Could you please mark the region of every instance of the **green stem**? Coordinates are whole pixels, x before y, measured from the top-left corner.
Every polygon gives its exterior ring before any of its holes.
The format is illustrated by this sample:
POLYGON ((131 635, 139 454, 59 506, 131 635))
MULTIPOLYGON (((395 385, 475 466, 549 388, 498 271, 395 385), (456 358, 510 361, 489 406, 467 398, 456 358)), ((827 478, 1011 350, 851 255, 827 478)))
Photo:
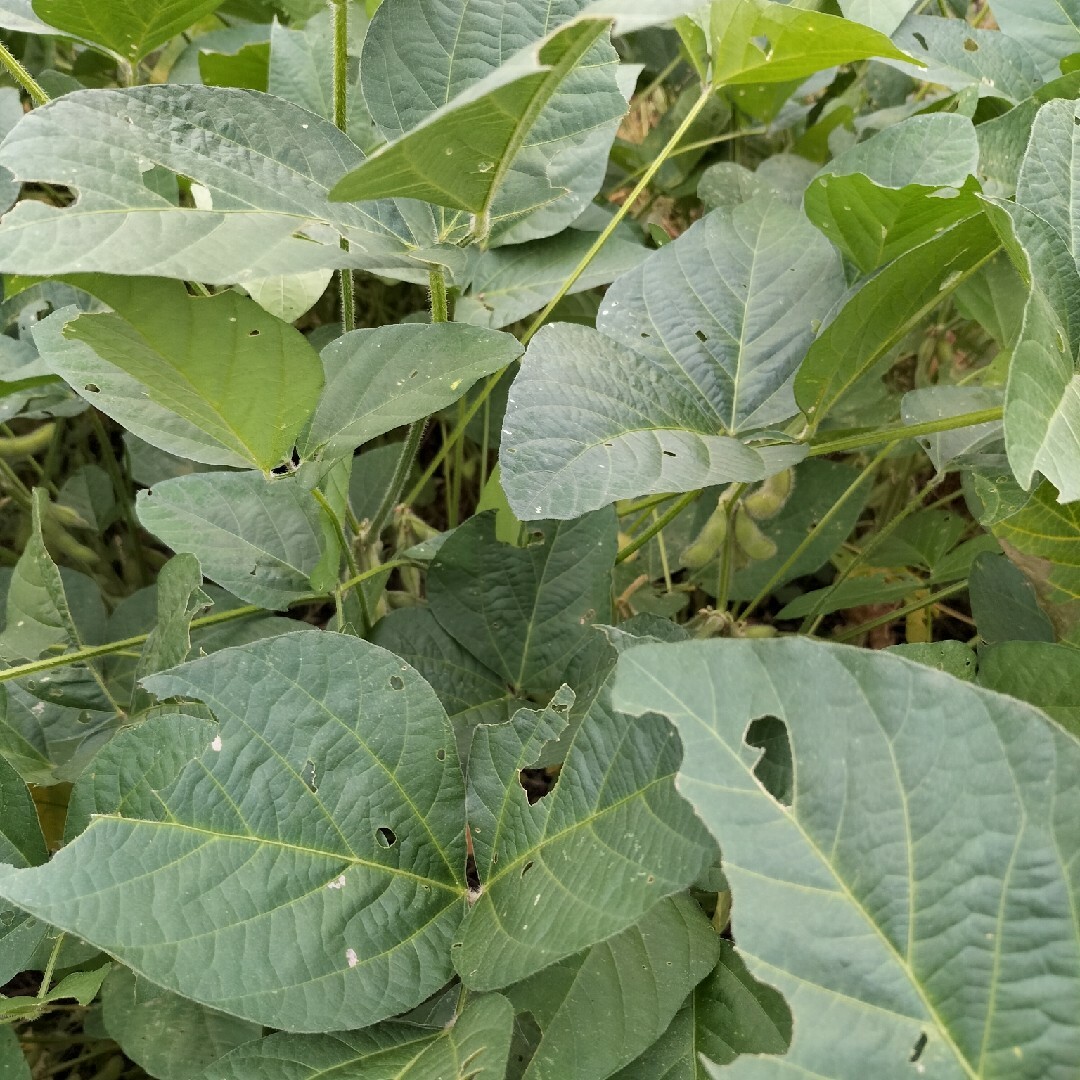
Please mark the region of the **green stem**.
POLYGON ((47 993, 50 985, 57 960, 66 935, 64 931, 57 936, 56 942, 50 954, 37 995, 37 999, 43 999, 47 993))
POLYGON ((572 272, 564 281, 555 295, 534 319, 521 339, 523 344, 527 344, 544 323, 554 309, 582 275, 628 213, 662 166, 674 152, 685 135, 712 97, 712 90, 707 90, 699 97, 664 147, 646 170, 631 192, 572 272))
POLYGON ((967 590, 968 584, 966 580, 938 591, 930 596, 918 600, 862 624, 833 638, 836 642, 846 642, 878 627, 905 617, 910 614, 941 602, 967 590))
POLYGON ((312 495, 319 504, 334 530, 340 547, 345 557, 351 576, 357 576, 358 568, 349 542, 340 519, 323 492, 316 487, 312 489, 312 495))
POLYGON ((0 63, 12 77, 27 93, 35 105, 39 106, 47 104, 50 100, 49 96, 19 60, 15 57, 0 39, 0 63))
MULTIPOLYGON (((73 651, 0 670, 0 683, 21 678, 57 668, 85 662, 102 656, 118 654, 142 646, 150 635, 146 633, 96 646, 86 646, 73 651)), ((192 620, 190 627, 192 631, 215 625, 266 613, 266 609, 255 605, 247 605, 192 620)), ((340 585, 338 592, 345 593, 372 577, 400 566, 412 565, 410 560, 402 559, 385 563, 356 575, 340 585)), ((314 595, 298 598, 290 607, 323 602, 333 597, 324 594, 314 595)))
MULTIPOLYGON (((331 0, 332 10, 333 64, 332 78, 333 122, 342 133, 347 133, 348 101, 348 0, 331 0)), ((341 308, 341 321, 343 334, 351 332, 356 327, 354 279, 352 269, 342 268, 338 273, 341 308)), ((344 251, 349 251, 349 241, 343 236, 339 244, 344 251)))
POLYGON ((744 623, 749 616, 771 593, 804 553, 878 467, 891 452, 894 444, 890 443, 881 450, 868 464, 790 554, 775 571, 753 599, 739 615, 739 621, 744 623))
POLYGON ((865 449, 883 443, 893 444, 905 440, 1001 420, 1003 416, 1003 408, 999 406, 982 410, 920 423, 862 433, 830 439, 813 440, 810 445, 809 456, 814 457, 865 449))
POLYGON ((732 533, 733 521, 740 497, 748 485, 741 482, 736 488, 725 509, 727 524, 719 559, 717 590, 715 601, 715 611, 720 612, 726 611, 728 607, 734 555, 736 545, 732 533))
POLYGON ((701 495, 701 490, 695 490, 685 494, 662 515, 654 520, 650 526, 617 553, 616 564, 622 563, 646 544, 676 518, 679 514, 693 503, 701 495))

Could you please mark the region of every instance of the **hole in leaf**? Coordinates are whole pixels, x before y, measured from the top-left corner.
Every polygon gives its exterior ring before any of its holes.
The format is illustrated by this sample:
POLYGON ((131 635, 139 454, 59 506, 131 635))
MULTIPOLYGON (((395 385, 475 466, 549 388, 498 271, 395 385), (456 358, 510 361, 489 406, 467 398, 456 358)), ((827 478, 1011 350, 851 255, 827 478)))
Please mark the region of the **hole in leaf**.
POLYGON ((921 33, 917 32, 913 35, 915 39, 924 50, 929 51, 929 47, 926 38, 921 33))
POLYGON ((700 329, 695 331, 695 336, 699 341, 704 343, 708 341, 708 336, 700 329))
POLYGON ((673 458, 677 457, 676 453, 668 450, 663 450, 663 456, 673 458))
POLYGON ((534 862, 531 860, 524 864, 521 871, 521 877, 524 877, 527 872, 533 868, 534 862))
POLYGON ((467 855, 466 864, 466 882, 470 891, 473 892, 481 889, 481 884, 474 854, 471 852, 467 855))
POLYGON ((762 750, 762 754, 753 770, 755 776, 769 794, 784 806, 790 806, 793 792, 793 769, 791 748, 786 724, 774 717, 769 716, 754 720, 747 728, 745 741, 748 746, 762 750))
POLYGON ((534 804, 549 794, 558 782, 559 767, 549 768, 530 768, 519 770, 519 783, 526 793, 530 805, 534 804))
POLYGON ((391 689, 399 691, 404 688, 404 681, 397 675, 390 676, 389 683, 391 689))
POLYGON ((304 767, 301 773, 301 778, 305 784, 312 793, 316 793, 318 789, 316 778, 316 767, 314 762, 309 759, 305 763, 304 767))
POLYGON ((921 1056, 928 1042, 928 1037, 924 1031, 919 1037, 915 1044, 911 1055, 909 1061, 913 1063, 917 1062, 921 1056))
POLYGON ((979 44, 972 38, 969 37, 964 39, 963 46, 966 52, 977 52, 979 49, 979 44))
POLYGON ((409 379, 412 379, 418 376, 418 370, 414 370, 409 374, 409 379))
POLYGON ((98 385, 94 383, 88 383, 84 385, 84 391, 90 393, 99 393, 100 389, 98 385))
POLYGON ((647 339, 651 337, 651 334, 644 330, 640 332, 640 337, 643 339, 647 339))
POLYGON ((439 749, 436 753, 436 757, 438 761, 445 761, 446 753, 444 749, 439 749))
POLYGON ((260 336, 261 332, 259 329, 253 329, 248 332, 248 336, 253 338, 260 336))
POLYGON ((381 827, 376 830, 376 836, 380 845, 385 848, 391 848, 397 841, 397 837, 393 830, 387 827, 381 827))

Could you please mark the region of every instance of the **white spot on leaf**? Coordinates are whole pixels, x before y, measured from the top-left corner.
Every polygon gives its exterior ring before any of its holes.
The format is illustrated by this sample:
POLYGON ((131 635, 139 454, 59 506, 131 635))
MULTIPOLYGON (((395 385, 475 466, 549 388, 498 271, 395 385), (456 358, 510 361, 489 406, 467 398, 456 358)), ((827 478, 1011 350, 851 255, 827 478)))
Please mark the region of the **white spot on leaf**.
POLYGON ((346 951, 346 959, 349 967, 351 968, 356 967, 359 961, 357 954, 353 948, 348 948, 346 951))
POLYGON ((211 744, 211 748, 216 752, 220 752, 222 749, 222 740, 220 736, 215 736, 211 744))

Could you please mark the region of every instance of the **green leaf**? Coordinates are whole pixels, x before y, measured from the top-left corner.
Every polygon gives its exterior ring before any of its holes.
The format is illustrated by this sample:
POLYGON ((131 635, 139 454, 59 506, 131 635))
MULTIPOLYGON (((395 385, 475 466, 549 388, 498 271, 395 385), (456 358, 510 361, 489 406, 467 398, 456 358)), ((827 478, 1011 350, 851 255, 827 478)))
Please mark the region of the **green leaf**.
POLYGON ((1045 482, 1037 487, 1032 496, 1018 512, 994 523, 991 529, 1010 557, 1034 584, 1040 604, 1050 617, 1059 636, 1070 643, 1080 646, 1080 502, 1062 506, 1057 501, 1058 495, 1051 483, 1045 482))
MULTIPOLYGON (((546 239, 479 252, 473 265, 468 293, 456 302, 454 316, 456 321, 481 326, 500 328, 525 317, 543 307, 556 293, 596 240, 596 234, 573 228, 546 239)), ((621 274, 634 268, 648 256, 649 250, 633 237, 616 231, 569 291, 573 294, 605 285, 621 274)))
POLYGON ((661 901, 630 928, 505 991, 518 1013, 529 1012, 544 1033, 524 1075, 525 1080, 603 1080, 655 1041, 664 1032, 688 994, 712 969, 719 953, 719 938, 695 902, 684 894, 661 901))
POLYGON ((7 1080, 31 1080, 31 1074, 29 1066, 22 1052, 20 1044, 13 1028, 4 1025, 0 1030, 0 1074, 7 1080))
POLYGON ((9 662, 36 659, 49 648, 62 643, 80 645, 79 634, 72 617, 61 575, 45 545, 42 532, 43 519, 48 512, 49 498, 44 488, 36 488, 33 494, 32 517, 30 536, 22 552, 7 590, 5 627, 0 637, 0 657, 9 662))
POLYGON ((968 182, 978 169, 979 149, 974 126, 967 117, 943 112, 913 117, 885 128, 832 160, 806 189, 805 213, 865 274, 939 234, 943 230, 979 212, 981 208, 968 182))
MULTIPOLYGON (((1080 841, 1080 745, 1035 709, 892 656, 791 638, 767 643, 735 641, 640 646, 619 658, 614 705, 636 716, 660 712, 676 726, 685 750, 677 784, 723 847, 724 873, 732 891, 734 936, 751 972, 783 991, 793 1011, 794 1031, 784 1070, 838 1078, 910 1074, 913 1058, 930 1076, 1040 1078, 1071 1070, 1080 1050, 1080 939, 1075 913, 1080 888, 1069 862, 1080 841), (748 723, 769 716, 786 726, 796 770, 790 803, 774 800, 756 774, 761 753, 747 742, 748 723)), ((740 1064, 746 1075, 777 1075, 771 1065, 740 1064)))
POLYGON ((1080 7, 1075 0, 995 0, 994 16, 1004 36, 1016 40, 1050 56, 1056 61, 1080 51, 1080 7))
MULTIPOLYGON (((394 195, 416 198, 476 215, 478 235, 486 237, 494 223, 518 219, 570 194, 582 167, 583 143, 591 162, 584 192, 565 205, 554 226, 563 226, 579 214, 602 181, 602 159, 627 104, 615 77, 615 55, 610 45, 602 40, 608 21, 584 19, 558 31, 536 46, 529 46, 497 66, 497 55, 488 60, 491 73, 423 118, 420 124, 340 179, 331 192, 331 199, 359 201, 394 195), (551 164, 562 165, 561 175, 547 175, 551 164), (566 103, 572 95, 578 106, 569 112, 566 103), (513 197, 498 199, 505 188, 510 188, 513 197), (553 101, 561 87, 564 101, 553 101)), ((369 64, 367 52, 386 48, 378 33, 386 19, 404 19, 391 1, 375 16, 362 59, 363 81, 379 78, 386 60, 369 64)), ((556 231, 550 226, 514 237, 523 239, 556 231)), ((382 113, 378 97, 367 96, 377 121, 382 113)))
POLYGON ((0 1022, 9 1022, 23 1020, 33 1020, 48 1009, 49 1005, 57 1001, 74 999, 81 1005, 88 1005, 96 997, 101 985, 112 965, 107 964, 92 970, 73 972, 65 977, 40 997, 21 996, 8 998, 0 997, 0 1022))
POLYGON ((95 816, 86 831, 39 870, 4 870, 0 890, 9 900, 105 949, 139 974, 184 997, 261 1024, 305 1032, 365 1026, 413 1007, 445 983, 451 974, 449 944, 461 918, 466 850, 460 808, 465 793, 447 718, 430 688, 401 660, 359 639, 320 631, 302 631, 196 660, 144 682, 159 697, 188 696, 204 701, 219 722, 219 733, 159 794, 159 812, 133 818, 95 816))
POLYGON ((25 783, 15 770, 4 760, 0 759, 0 851, 0 861, 22 867, 38 865, 46 860, 47 853, 35 806, 25 783))
POLYGON ((1005 555, 986 553, 973 560, 969 581, 969 596, 971 611, 982 641, 991 644, 1016 640, 1050 642, 1055 640, 1054 628, 1050 619, 1039 606, 1034 586, 1005 555))
POLYGON ((144 645, 134 675, 136 686, 129 711, 133 715, 150 705, 152 699, 136 685, 142 677, 179 665, 186 659, 191 647, 190 627, 192 619, 211 605, 211 599, 201 588, 203 577, 199 560, 190 554, 182 553, 174 556, 160 571, 157 583, 157 622, 144 645))
POLYGON ((286 1074, 294 1080, 314 1080, 329 1075, 377 1080, 504 1080, 513 1026, 513 1010, 505 998, 494 993, 470 998, 461 1012, 442 1028, 414 1023, 390 1022, 360 1031, 302 1036, 277 1033, 235 1051, 216 1067, 198 1075, 197 1080, 216 1080, 226 1068, 231 1080, 271 1080, 286 1074))
POLYGON ((978 682, 985 687, 1035 705, 1074 735, 1080 738, 1080 650, 1063 645, 1042 642, 1017 640, 1005 642, 980 650, 978 682))
POLYGON ((552 694, 560 685, 571 657, 580 649, 594 624, 611 621, 610 574, 618 547, 615 515, 609 508, 570 522, 531 522, 527 547, 519 548, 496 542, 494 513, 475 516, 453 531, 439 550, 429 572, 427 593, 431 612, 443 628, 515 693, 552 694))
POLYGON ((710 6, 710 41, 713 66, 712 79, 714 87, 751 84, 801 81, 816 72, 839 65, 875 57, 910 60, 909 56, 895 47, 884 34, 863 25, 816 11, 801 10, 768 0, 720 0, 710 6), (764 37, 764 47, 757 42, 764 37))
POLYGON ((814 422, 827 415, 890 350, 956 287, 985 263, 1001 245, 996 233, 983 214, 958 224, 899 257, 865 280, 851 295, 812 345, 795 379, 795 395, 804 413, 814 422))
POLYGON ((515 696, 501 677, 476 658, 471 651, 442 628, 428 608, 411 607, 392 611, 377 622, 372 639, 374 643, 398 655, 418 671, 436 692, 454 728, 457 739, 459 756, 463 764, 467 762, 473 729, 479 724, 496 724, 506 722, 517 709, 527 704, 524 698, 515 696))
POLYGON ((146 278, 73 278, 111 306, 114 314, 84 314, 61 324, 68 348, 47 333, 40 334, 39 346, 47 362, 85 399, 161 449, 212 464, 254 466, 268 471, 290 455, 295 439, 313 411, 324 379, 317 355, 300 332, 269 314, 253 301, 232 290, 209 297, 190 296, 181 283, 146 278))
POLYGON ((972 86, 981 97, 1003 98, 1014 105, 1030 98, 1046 81, 1059 73, 1056 66, 1047 64, 1045 56, 1016 38, 996 31, 976 29, 963 20, 912 14, 891 37, 895 44, 923 64, 922 68, 900 65, 912 78, 942 85, 956 92, 972 86))
MULTIPOLYGON (((908 391, 901 401, 901 416, 905 424, 916 424, 944 419, 1001 406, 1001 391, 996 388, 939 384, 908 391)), ((939 473, 952 463, 1003 439, 1001 420, 959 428, 917 439, 939 473)))
MULTIPOLYGON (((520 769, 535 763, 545 743, 561 734, 569 702, 561 695, 546 712, 520 711, 508 725, 476 728, 469 765, 468 818, 482 891, 465 920, 454 953, 454 965, 466 986, 485 989, 509 985, 630 927, 663 897, 683 891, 716 855, 712 843, 672 785, 680 750, 663 723, 653 717, 631 725, 611 708, 610 678, 601 673, 599 690, 574 737, 554 789, 531 806, 517 776, 520 769)), ((608 674, 615 656, 609 648, 606 663, 608 674)))
POLYGON ((223 0, 110 0, 105 4, 92 0, 33 0, 33 12, 44 21, 65 34, 87 40, 104 47, 133 64, 171 39, 220 6, 223 0))
POLYGON ((222 474, 194 474, 165 481, 138 494, 135 508, 141 523, 175 551, 195 554, 206 576, 246 602, 273 610, 285 609, 291 602, 312 594, 311 578, 324 554, 323 513, 308 489, 294 476, 268 478, 253 472, 222 474))
MULTIPOLYGON (((742 1054, 781 1055, 789 1048, 791 1034, 791 1014, 782 996, 772 988, 754 980, 730 941, 721 940, 720 958, 712 973, 697 987, 664 1034, 650 1049, 615 1076, 613 1080, 707 1080, 708 1074, 701 1058, 726 1065, 742 1054)), ((766 1068, 779 1062, 761 1063, 766 1068)))
POLYGON ((109 974, 102 987, 103 1022, 108 1035, 120 1045, 125 1055, 159 1080, 187 1080, 242 1044, 262 1038, 262 1027, 210 1009, 148 983, 123 967, 117 966, 109 974))
POLYGON ((959 641, 947 640, 942 642, 908 643, 890 646, 886 651, 899 655, 907 659, 946 673, 965 681, 974 680, 977 664, 976 655, 968 645, 959 641))
POLYGON ((844 16, 849 20, 867 25, 886 35, 891 35, 897 28, 914 5, 914 0, 840 0, 839 5, 844 16))
POLYGON ((510 393, 501 447, 502 477, 511 507, 520 518, 573 517, 619 498, 705 487, 736 480, 756 480, 789 466, 805 452, 798 446, 753 447, 732 437, 782 423, 796 412, 790 380, 814 340, 816 328, 843 294, 843 274, 837 253, 798 210, 768 196, 728 210, 716 210, 611 285, 597 318, 597 329, 561 324, 545 327, 531 343, 510 393))
POLYGON ((0 146, 0 164, 23 182, 44 181, 77 191, 79 198, 69 207, 25 199, 0 222, 0 272, 48 276, 80 272, 165 276, 218 284, 346 266, 369 269, 412 280, 427 281, 426 257, 457 264, 464 258, 449 246, 438 249, 437 221, 429 208, 389 200, 360 207, 330 203, 325 196, 332 179, 362 161, 360 149, 331 123, 278 98, 238 89, 175 85, 71 93, 27 114, 0 146), (195 207, 180 207, 148 187, 146 171, 149 162, 192 180, 198 199, 195 207), (348 254, 340 248, 342 236, 350 242, 348 254))
POLYGON ((388 431, 410 424, 445 408, 463 396, 478 379, 506 367, 523 352, 520 345, 512 335, 492 330, 449 323, 405 324, 353 331, 332 341, 322 352, 326 386, 298 450, 305 457, 332 458, 352 453, 355 448, 388 431))

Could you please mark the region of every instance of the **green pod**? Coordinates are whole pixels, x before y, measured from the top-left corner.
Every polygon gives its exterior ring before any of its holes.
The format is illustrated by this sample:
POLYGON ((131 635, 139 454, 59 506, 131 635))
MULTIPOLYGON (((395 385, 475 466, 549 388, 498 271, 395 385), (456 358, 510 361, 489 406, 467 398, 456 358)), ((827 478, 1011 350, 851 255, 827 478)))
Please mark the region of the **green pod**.
POLYGON ((789 468, 766 479, 758 489, 744 498, 743 505, 748 513, 756 520, 766 520, 775 516, 789 500, 794 487, 794 471, 789 468))
POLYGON ((44 450, 50 445, 56 426, 53 421, 39 426, 29 433, 0 438, 0 457, 9 458, 19 458, 29 456, 44 450))
POLYGON ((681 558, 682 564, 689 569, 700 569, 709 563, 719 552, 727 537, 729 506, 722 496, 717 506, 693 542, 684 551, 681 558))
POLYGON ((776 543, 762 532, 757 524, 741 505, 734 516, 734 536, 741 550, 752 560, 759 561, 769 559, 776 555, 778 549, 776 543))

